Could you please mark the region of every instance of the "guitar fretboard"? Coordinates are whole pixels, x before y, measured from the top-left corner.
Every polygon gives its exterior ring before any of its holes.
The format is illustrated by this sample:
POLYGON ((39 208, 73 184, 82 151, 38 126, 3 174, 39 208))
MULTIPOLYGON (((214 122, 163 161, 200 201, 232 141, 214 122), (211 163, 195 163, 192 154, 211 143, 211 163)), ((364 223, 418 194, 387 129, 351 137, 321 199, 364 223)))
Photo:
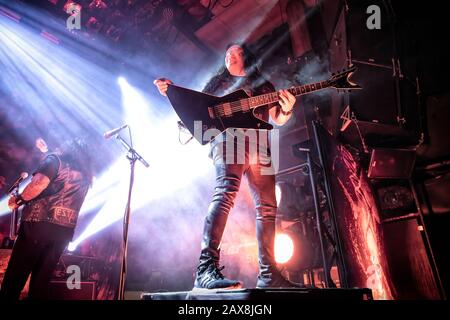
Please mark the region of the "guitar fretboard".
MULTIPOLYGON (((214 115, 220 117, 231 117, 234 113, 239 112, 246 112, 257 107, 278 102, 280 100, 277 92, 272 92, 270 93, 264 94, 252 97, 246 98, 231 102, 221 104, 214 107, 214 115)), ((320 90, 331 86, 329 81, 321 81, 323 82, 318 82, 295 87, 287 89, 290 93, 296 96, 305 94, 320 90)))
MULTIPOLYGON (((254 108, 264 105, 274 103, 279 101, 278 92, 273 92, 271 93, 265 94, 252 97, 245 99, 239 100, 239 104, 244 107, 242 110, 243 111, 249 107, 254 108)), ((318 82, 295 87, 287 89, 289 92, 295 96, 306 94, 326 88, 330 86, 327 80, 326 81, 318 82)))

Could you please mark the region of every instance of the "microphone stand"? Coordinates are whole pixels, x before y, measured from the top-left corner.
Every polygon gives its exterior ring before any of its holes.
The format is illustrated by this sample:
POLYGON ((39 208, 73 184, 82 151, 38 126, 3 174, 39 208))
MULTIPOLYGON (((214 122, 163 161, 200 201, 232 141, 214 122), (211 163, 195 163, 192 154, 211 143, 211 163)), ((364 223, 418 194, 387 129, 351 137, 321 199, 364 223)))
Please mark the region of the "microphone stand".
MULTIPOLYGON (((10 231, 9 238, 10 240, 15 241, 17 237, 17 228, 19 211, 17 207, 16 209, 13 209, 11 213, 10 227, 10 231)), ((10 194, 16 197, 19 195, 19 184, 21 183, 17 183, 16 187, 14 188, 10 194)))
POLYGON ((135 163, 138 159, 144 166, 148 168, 149 164, 136 152, 132 146, 131 132, 129 128, 131 146, 118 134, 114 137, 121 142, 121 143, 128 152, 127 156, 126 156, 130 163, 130 178, 128 196, 125 212, 123 224, 123 234, 122 257, 122 261, 121 265, 119 286, 118 293, 118 300, 124 300, 125 282, 126 278, 127 266, 127 259, 128 237, 128 230, 130 218, 130 213, 131 197, 134 180, 134 173, 135 163))

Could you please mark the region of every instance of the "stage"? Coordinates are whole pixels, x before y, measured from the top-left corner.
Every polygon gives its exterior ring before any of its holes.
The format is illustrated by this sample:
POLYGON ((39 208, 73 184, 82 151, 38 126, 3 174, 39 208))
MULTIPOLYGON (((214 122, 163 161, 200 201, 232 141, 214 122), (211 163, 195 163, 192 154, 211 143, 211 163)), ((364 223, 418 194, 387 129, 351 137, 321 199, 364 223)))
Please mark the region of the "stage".
POLYGON ((141 300, 233 300, 263 300, 268 301, 291 300, 302 301, 311 300, 315 301, 320 300, 345 300, 352 301, 373 300, 372 294, 371 290, 366 288, 342 289, 338 288, 322 289, 315 288, 313 289, 282 288, 264 289, 245 289, 225 290, 210 290, 200 289, 188 291, 157 293, 141 293, 141 300))

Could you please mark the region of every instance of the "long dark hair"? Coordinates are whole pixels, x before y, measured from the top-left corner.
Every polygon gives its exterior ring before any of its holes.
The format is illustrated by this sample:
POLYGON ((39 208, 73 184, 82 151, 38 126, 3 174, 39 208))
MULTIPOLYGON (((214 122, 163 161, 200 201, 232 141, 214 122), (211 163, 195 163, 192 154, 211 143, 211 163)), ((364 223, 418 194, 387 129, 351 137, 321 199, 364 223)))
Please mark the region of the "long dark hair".
MULTIPOLYGON (((243 49, 244 57, 244 67, 248 78, 256 79, 261 75, 257 66, 257 57, 253 54, 245 43, 234 42, 228 45, 225 52, 231 47, 237 45, 243 49)), ((232 77, 225 65, 224 62, 216 74, 209 80, 202 91, 208 93, 213 93, 217 89, 221 82, 227 79, 232 77)), ((221 60, 224 61, 224 58, 221 60)))
POLYGON ((90 140, 83 138, 75 138, 65 142, 61 147, 58 153, 62 161, 66 162, 75 170, 80 171, 89 182, 91 184, 93 179, 94 173, 94 159, 93 155, 94 153, 92 144, 87 142, 90 140))

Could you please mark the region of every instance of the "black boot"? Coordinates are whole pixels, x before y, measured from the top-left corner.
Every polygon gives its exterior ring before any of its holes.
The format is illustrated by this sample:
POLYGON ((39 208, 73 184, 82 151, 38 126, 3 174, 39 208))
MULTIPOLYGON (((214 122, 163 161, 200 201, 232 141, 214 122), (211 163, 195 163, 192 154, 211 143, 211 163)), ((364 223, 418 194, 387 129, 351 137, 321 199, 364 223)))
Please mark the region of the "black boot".
POLYGON ((236 289, 241 288, 241 283, 238 281, 225 278, 221 272, 225 267, 219 267, 214 261, 208 264, 204 264, 197 269, 196 278, 194 284, 194 289, 236 289))
POLYGON ((282 276, 281 272, 277 269, 274 254, 275 230, 275 217, 271 218, 258 219, 256 223, 256 227, 259 255, 259 266, 260 270, 256 286, 258 288, 300 288, 304 286, 291 282, 282 276))
POLYGON ((288 280, 282 275, 280 271, 276 270, 272 274, 270 278, 258 277, 256 288, 262 288, 260 289, 269 288, 305 288, 304 284, 300 284, 294 283, 288 280))
POLYGON ((212 210, 215 204, 212 204, 208 215, 205 220, 202 243, 202 249, 196 273, 196 278, 194 284, 194 289, 235 289, 241 287, 241 282, 225 278, 221 271, 222 271, 224 267, 219 267, 220 251, 219 247, 228 216, 227 210, 212 210))

